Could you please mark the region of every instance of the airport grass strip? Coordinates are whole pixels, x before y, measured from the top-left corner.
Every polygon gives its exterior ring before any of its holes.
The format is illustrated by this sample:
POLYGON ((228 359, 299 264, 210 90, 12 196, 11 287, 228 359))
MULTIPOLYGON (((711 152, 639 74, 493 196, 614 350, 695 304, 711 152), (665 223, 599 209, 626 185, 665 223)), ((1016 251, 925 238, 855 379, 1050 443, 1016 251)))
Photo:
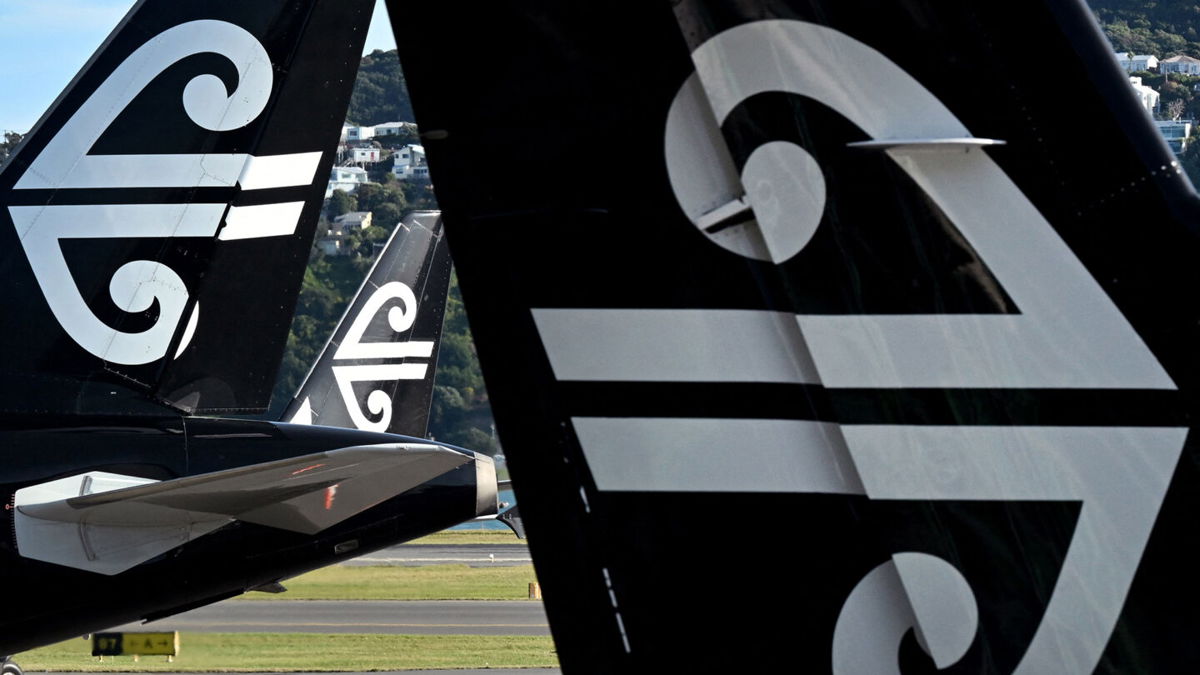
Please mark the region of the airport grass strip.
POLYGON ((525 540, 518 539, 511 530, 463 529, 465 530, 445 530, 408 542, 412 544, 451 545, 460 544, 526 544, 525 540))
POLYGON ((332 600, 511 600, 528 599, 529 583, 537 581, 532 565, 472 568, 461 564, 411 567, 399 566, 332 566, 320 569, 283 582, 288 591, 279 594, 249 593, 238 597, 245 601, 332 600))
POLYGON ((181 636, 180 654, 168 663, 165 656, 144 656, 136 663, 131 656, 105 657, 102 662, 90 656, 90 641, 75 639, 20 654, 14 659, 27 671, 81 672, 246 672, 347 671, 353 672, 430 669, 552 667, 559 665, 550 637, 502 636, 416 635, 276 634, 187 633, 181 636))

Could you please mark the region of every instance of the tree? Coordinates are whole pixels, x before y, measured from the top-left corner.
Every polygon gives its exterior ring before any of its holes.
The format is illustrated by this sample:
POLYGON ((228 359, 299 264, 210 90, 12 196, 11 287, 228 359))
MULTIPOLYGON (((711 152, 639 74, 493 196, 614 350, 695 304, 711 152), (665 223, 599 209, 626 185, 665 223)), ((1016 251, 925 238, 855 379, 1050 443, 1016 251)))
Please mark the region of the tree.
POLYGON ((22 134, 11 131, 4 131, 4 141, 0 143, 0 164, 5 163, 12 152, 23 138, 22 134))
POLYGON ((355 196, 343 190, 338 189, 333 191, 327 202, 325 207, 326 217, 331 220, 346 213, 357 210, 357 200, 355 196))
POLYGON ((391 121, 412 121, 414 117, 403 74, 401 70, 396 50, 386 51, 376 50, 362 59, 346 119, 361 125, 374 125, 391 121))
POLYGON ((462 301, 456 275, 452 274, 443 327, 429 428, 430 434, 438 439, 492 455, 500 449, 492 433, 492 416, 483 379, 462 301))
POLYGON ((1181 163, 1193 185, 1200 188, 1200 139, 1193 137, 1192 141, 1181 158, 1181 163))
POLYGON ((381 204, 387 201, 387 197, 384 186, 372 183, 367 183, 359 186, 356 191, 356 197, 359 209, 363 211, 373 211, 381 204))
POLYGON ((348 233, 342 240, 342 246, 343 250, 349 251, 348 255, 361 259, 367 263, 361 273, 365 274, 374 258, 376 253, 376 244, 382 245, 387 239, 389 231, 381 227, 371 227, 355 229, 348 233))
POLYGON ((404 205, 403 199, 403 195, 399 195, 401 200, 399 203, 393 202, 384 203, 374 210, 372 220, 373 226, 381 228, 388 232, 392 231, 402 218, 404 205))
POLYGON ((432 210, 438 208, 438 204, 430 182, 426 180, 410 180, 402 182, 400 187, 409 207, 414 210, 432 210))
POLYGON ((1141 54, 1154 54, 1163 59, 1177 53, 1200 57, 1200 43, 1196 42, 1200 35, 1196 29, 1197 21, 1200 17, 1200 8, 1194 0, 1156 0, 1152 1, 1110 0, 1090 0, 1088 4, 1095 13, 1114 49, 1118 51, 1129 51, 1141 54))
POLYGON ((333 329, 347 300, 330 282, 331 263, 318 250, 310 259, 310 264, 304 275, 294 318, 275 387, 272 394, 270 413, 274 418, 279 415, 298 389, 306 372, 312 366, 333 329))
POLYGON ((1169 102, 1166 107, 1166 119, 1171 120, 1179 120, 1186 107, 1185 101, 1182 99, 1174 99, 1169 102))
POLYGON ((394 183, 382 184, 367 183, 358 187, 356 195, 359 210, 375 212, 382 210, 387 212, 386 218, 391 218, 393 214, 384 207, 389 206, 395 210, 394 219, 391 223, 391 227, 400 220, 400 216, 408 209, 408 202, 405 196, 402 186, 394 183))

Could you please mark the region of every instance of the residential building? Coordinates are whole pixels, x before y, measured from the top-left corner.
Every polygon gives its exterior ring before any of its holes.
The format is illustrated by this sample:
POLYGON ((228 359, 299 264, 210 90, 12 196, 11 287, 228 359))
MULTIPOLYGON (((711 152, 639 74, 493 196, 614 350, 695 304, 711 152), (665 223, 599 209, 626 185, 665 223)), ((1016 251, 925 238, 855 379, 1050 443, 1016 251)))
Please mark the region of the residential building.
POLYGON ((1186 150, 1194 122, 1191 120, 1157 120, 1155 123, 1161 133, 1166 140, 1168 145, 1175 155, 1180 155, 1186 150))
POLYGON ((1159 67, 1160 72, 1165 73, 1176 73, 1188 75, 1200 75, 1200 60, 1186 55, 1175 55, 1160 62, 1159 67))
POLYGON ((316 239, 316 246, 327 256, 337 256, 342 254, 341 237, 336 235, 330 234, 316 239))
POLYGON ((1114 55, 1122 68, 1129 72, 1133 72, 1150 71, 1158 68, 1159 64, 1157 57, 1152 55, 1134 55, 1128 52, 1119 52, 1114 55))
POLYGON ((336 217, 333 222, 334 226, 333 230, 346 234, 358 229, 365 229, 371 226, 373 215, 369 210, 364 212, 350 212, 336 217))
POLYGON ((370 139, 375 136, 375 127, 351 126, 345 129, 345 142, 351 143, 370 139))
POLYGON ((1129 80, 1137 98, 1144 109, 1151 115, 1155 114, 1158 109, 1160 98, 1160 94, 1156 91, 1148 86, 1144 85, 1141 77, 1131 76, 1129 80))
POLYGON ((380 161, 381 157, 381 148, 373 146, 356 147, 351 149, 350 158, 351 162, 358 164, 373 163, 380 161))
POLYGON ((393 173, 398 180, 419 179, 428 179, 428 171, 424 147, 419 145, 407 145, 395 151, 394 158, 393 173))
POLYGON ((342 190, 353 193, 358 186, 369 182, 367 170, 357 167, 334 166, 332 171, 325 195, 326 199, 336 190, 342 190))
POLYGON ((325 255, 330 256, 350 255, 351 250, 344 246, 346 237, 354 231, 370 227, 372 223, 372 212, 350 212, 335 218, 323 235, 316 239, 315 244, 325 255))
POLYGON ((385 122, 374 127, 376 137, 401 135, 416 132, 416 124, 412 122, 385 122))

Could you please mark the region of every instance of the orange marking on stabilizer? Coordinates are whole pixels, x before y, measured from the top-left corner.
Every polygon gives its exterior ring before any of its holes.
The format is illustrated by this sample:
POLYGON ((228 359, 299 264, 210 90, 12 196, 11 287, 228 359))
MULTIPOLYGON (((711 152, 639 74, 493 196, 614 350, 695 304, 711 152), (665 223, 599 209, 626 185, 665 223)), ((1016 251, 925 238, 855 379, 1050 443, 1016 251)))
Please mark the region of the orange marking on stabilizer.
POLYGON ((312 465, 293 471, 290 475, 294 476, 310 471, 314 470, 327 465, 323 463, 312 465))

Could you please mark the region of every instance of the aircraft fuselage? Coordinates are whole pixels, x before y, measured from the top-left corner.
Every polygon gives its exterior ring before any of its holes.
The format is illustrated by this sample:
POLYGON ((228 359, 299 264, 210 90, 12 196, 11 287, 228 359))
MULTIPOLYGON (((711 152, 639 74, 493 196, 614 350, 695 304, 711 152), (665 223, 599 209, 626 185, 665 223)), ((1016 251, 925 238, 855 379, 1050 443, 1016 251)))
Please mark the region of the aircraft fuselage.
MULTIPOLYGON (((160 617, 216 601, 347 558, 435 532, 476 516, 481 495, 494 499, 495 485, 477 485, 476 461, 470 461, 312 536, 237 520, 123 572, 111 576, 23 557, 16 541, 14 494, 22 488, 89 472, 103 472, 156 480, 168 480, 292 458, 346 447, 424 441, 394 435, 325 427, 282 424, 250 420, 169 416, 81 416, 65 424, 62 416, 42 418, 24 416, 0 418, 0 460, 6 468, 0 494, 5 504, 0 524, 0 567, 9 604, 22 609, 0 618, 0 653, 8 654, 127 622, 160 617)), ((447 446, 446 451, 469 453, 447 446)))

